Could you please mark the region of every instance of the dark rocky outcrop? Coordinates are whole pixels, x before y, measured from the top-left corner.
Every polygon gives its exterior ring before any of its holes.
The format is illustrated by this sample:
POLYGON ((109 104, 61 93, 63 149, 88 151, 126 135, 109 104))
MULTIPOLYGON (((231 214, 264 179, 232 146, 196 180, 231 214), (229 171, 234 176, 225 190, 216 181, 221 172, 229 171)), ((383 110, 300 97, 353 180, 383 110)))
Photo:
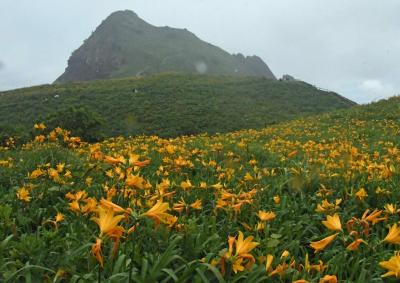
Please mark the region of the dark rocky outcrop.
POLYGON ((271 79, 276 78, 261 58, 254 56, 246 57, 241 54, 232 55, 218 47, 212 45, 199 39, 192 33, 185 29, 179 29, 167 27, 156 27, 139 18, 134 12, 126 10, 113 13, 101 23, 88 39, 84 41, 83 45, 73 52, 68 61, 68 66, 63 74, 57 79, 56 83, 134 76, 142 76, 165 72, 177 72, 265 77, 271 79))

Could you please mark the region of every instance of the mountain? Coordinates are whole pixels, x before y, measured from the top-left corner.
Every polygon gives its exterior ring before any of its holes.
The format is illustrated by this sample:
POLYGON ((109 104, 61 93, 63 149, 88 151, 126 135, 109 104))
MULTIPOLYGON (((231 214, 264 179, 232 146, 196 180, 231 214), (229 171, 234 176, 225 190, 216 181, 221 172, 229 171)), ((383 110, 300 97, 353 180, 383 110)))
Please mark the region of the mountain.
POLYGON ((102 116, 105 122, 101 130, 104 136, 153 134, 165 137, 202 133, 217 133, 249 128, 261 128, 267 125, 307 115, 320 113, 337 109, 348 108, 356 104, 335 93, 322 91, 306 83, 299 81, 280 81, 254 77, 218 76, 189 74, 166 73, 142 78, 128 78, 61 84, 45 85, 0 93, 0 124, 19 126, 23 129, 30 130, 34 122, 43 121, 47 123, 46 117, 51 113, 63 117, 69 107, 84 107, 102 116))
POLYGON ((156 27, 139 18, 134 12, 127 10, 114 12, 106 19, 100 25, 84 43, 81 47, 74 51, 68 61, 68 65, 65 71, 55 82, 59 83, 79 81, 149 75, 164 72, 176 72, 252 76, 256 76, 274 79, 276 78, 261 58, 254 56, 246 57, 241 54, 233 55, 219 48, 201 40, 192 33, 185 29, 179 29, 167 27, 156 27))

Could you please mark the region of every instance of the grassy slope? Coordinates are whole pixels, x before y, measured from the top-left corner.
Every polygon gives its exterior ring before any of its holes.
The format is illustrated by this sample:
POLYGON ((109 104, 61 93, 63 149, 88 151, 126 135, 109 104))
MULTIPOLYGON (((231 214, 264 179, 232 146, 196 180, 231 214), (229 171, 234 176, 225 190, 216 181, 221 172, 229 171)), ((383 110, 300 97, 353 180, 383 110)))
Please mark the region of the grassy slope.
POLYGON ((56 110, 71 106, 86 106, 102 115, 107 122, 103 132, 108 136, 122 135, 153 134, 161 136, 174 136, 186 134, 226 132, 246 128, 260 128, 266 125, 306 115, 324 112, 340 108, 346 108, 354 105, 333 93, 323 92, 307 84, 300 82, 282 82, 250 77, 242 78, 223 76, 211 76, 168 74, 164 74, 145 78, 137 78, 41 86, 0 93, 0 122, 7 124, 20 124, 29 129, 33 122, 56 110))
MULTIPOLYGON (((272 267, 295 260, 295 268, 287 270, 282 278, 275 276, 272 282, 290 282, 302 278, 314 283, 327 274, 336 275, 340 282, 397 282, 380 277, 385 271, 378 263, 393 256, 398 246, 383 242, 390 226, 399 221, 398 213, 381 212, 387 219, 376 224, 368 223, 368 234, 358 235, 365 241, 356 252, 345 249, 354 239, 344 224, 353 217, 360 218, 366 209, 383 209, 386 204, 398 202, 400 177, 400 98, 393 98, 387 101, 274 125, 258 131, 250 130, 212 136, 182 137, 170 140, 157 139, 153 137, 140 137, 133 139, 112 139, 101 143, 101 149, 105 154, 128 157, 132 153, 140 155, 140 160, 151 159, 150 165, 134 171, 152 184, 152 189, 136 190, 129 202, 120 192, 130 191, 119 174, 129 165, 120 165, 113 178, 103 174, 113 166, 89 158, 89 148, 85 147, 77 150, 61 148, 53 145, 30 145, 24 150, 0 151, 0 160, 7 160, 0 169, 1 209, 2 225, 0 231, 6 237, 14 232, 14 236, 0 252, 0 279, 6 279, 28 262, 39 267, 24 270, 18 275, 35 278, 54 277, 51 273, 37 268, 43 266, 51 270, 64 269, 66 279, 84 277, 88 282, 97 280, 98 266, 89 251, 99 232, 97 226, 88 216, 70 211, 65 193, 82 189, 97 200, 105 196, 104 185, 118 188, 113 201, 122 206, 132 208, 134 216, 122 224, 128 229, 137 220, 140 224, 131 238, 123 238, 114 263, 110 258, 111 240, 103 239, 105 266, 101 273, 103 280, 117 273, 122 283, 127 281, 127 271, 133 271, 133 276, 145 282, 173 280, 160 270, 168 267, 181 281, 200 282, 205 277, 211 282, 217 282, 218 271, 212 271, 198 259, 208 262, 215 259, 217 263, 222 250, 228 248, 228 236, 236 236, 240 230, 260 244, 251 253, 257 260, 252 270, 232 274, 230 279, 249 282, 259 279, 267 282, 264 264, 258 265, 258 256, 274 255, 272 267), (171 207, 183 198, 189 204, 201 198, 202 208, 199 212, 190 208, 186 213, 170 212, 178 217, 179 228, 154 228, 153 222, 135 218, 150 207, 149 198, 158 194, 156 186, 164 177, 172 181, 166 192, 175 192, 171 199, 165 197, 164 201, 169 202, 171 207), (342 200, 336 211, 340 216, 343 230, 333 242, 322 251, 315 253, 308 244, 333 234, 321 223, 333 210, 322 213, 314 211, 325 198, 332 204, 337 198, 342 200), (66 169, 72 172, 72 180, 61 175, 61 181, 55 181, 46 174, 38 179, 28 179, 27 175, 43 163, 53 168, 59 163, 66 163, 66 169), (276 212, 276 218, 259 231, 254 228, 259 220, 256 214, 260 210, 276 212), (32 199, 28 204, 17 200, 15 194, 20 187, 30 183, 37 185, 31 192, 32 199), (310 264, 329 264, 322 273, 314 271, 308 273, 302 268, 307 254, 310 264), (56 230, 50 225, 43 224, 44 220, 54 218, 56 211, 62 212, 66 218, 56 230), (256 189, 256 195, 242 205, 238 214, 234 213, 230 201, 248 200, 250 194, 241 194, 256 189), (242 196, 225 199, 228 204, 222 209, 215 206, 222 198, 223 192, 242 196), (199 188, 201 181, 210 185, 220 182, 224 188, 199 188), (190 179, 193 189, 181 190, 180 183, 190 179), (367 195, 360 199, 355 195, 363 187, 367 195), (279 259, 284 250, 290 251, 290 257, 279 259), (274 203, 273 196, 280 196, 280 204, 274 203), (87 176, 93 179, 92 185, 84 182, 87 176), (162 263, 156 260, 164 255, 162 263), (247 172, 252 178, 245 177, 247 172), (124 261, 128 257, 133 261, 124 261)), ((363 233, 365 227, 356 224, 353 229, 363 233)), ((228 275, 223 276, 218 282, 226 282, 228 275)))

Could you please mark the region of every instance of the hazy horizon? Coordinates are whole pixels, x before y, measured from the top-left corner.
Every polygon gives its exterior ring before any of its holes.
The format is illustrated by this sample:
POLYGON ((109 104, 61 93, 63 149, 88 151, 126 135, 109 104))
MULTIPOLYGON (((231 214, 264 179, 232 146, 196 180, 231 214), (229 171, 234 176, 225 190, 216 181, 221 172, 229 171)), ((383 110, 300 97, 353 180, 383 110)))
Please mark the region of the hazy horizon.
POLYGON ((158 26, 168 26, 188 29, 200 38, 229 52, 260 56, 267 64, 277 77, 288 74, 322 88, 329 89, 359 103, 365 103, 395 95, 400 93, 400 84, 397 79, 400 75, 400 38, 398 34, 400 19, 397 14, 400 9, 400 2, 390 0, 383 3, 357 0, 350 3, 344 0, 323 2, 314 0, 290 1, 248 1, 240 0, 233 3, 224 0, 214 1, 207 0, 195 1, 172 0, 168 1, 97 1, 89 0, 84 2, 76 0, 61 3, 47 0, 40 0, 33 2, 26 0, 17 1, 3 0, 0 4, 0 37, 5 44, 0 44, 0 91, 41 84, 52 83, 64 70, 70 55, 108 15, 117 10, 132 10, 140 17, 151 24, 158 26))

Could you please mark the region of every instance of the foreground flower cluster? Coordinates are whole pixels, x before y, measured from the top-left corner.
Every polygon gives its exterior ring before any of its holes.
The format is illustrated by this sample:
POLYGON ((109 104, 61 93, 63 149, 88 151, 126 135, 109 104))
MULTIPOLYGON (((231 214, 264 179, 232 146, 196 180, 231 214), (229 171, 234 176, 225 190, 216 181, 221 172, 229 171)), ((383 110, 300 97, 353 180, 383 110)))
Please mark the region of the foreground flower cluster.
POLYGON ((43 123, 35 125, 36 138, 21 149, 14 149, 12 145, 0 149, 0 186, 3 192, 0 207, 0 281, 17 282, 27 278, 42 282, 91 282, 109 280, 106 282, 222 282, 226 281, 261 282, 378 282, 400 279, 400 257, 398 252, 400 241, 399 177, 400 161, 399 139, 400 125, 394 121, 380 116, 378 104, 375 116, 374 108, 365 110, 365 115, 359 115, 363 108, 340 114, 341 119, 327 115, 317 119, 305 119, 259 130, 247 130, 224 135, 186 137, 163 139, 156 137, 116 138, 89 145, 60 128, 48 131, 43 123))

